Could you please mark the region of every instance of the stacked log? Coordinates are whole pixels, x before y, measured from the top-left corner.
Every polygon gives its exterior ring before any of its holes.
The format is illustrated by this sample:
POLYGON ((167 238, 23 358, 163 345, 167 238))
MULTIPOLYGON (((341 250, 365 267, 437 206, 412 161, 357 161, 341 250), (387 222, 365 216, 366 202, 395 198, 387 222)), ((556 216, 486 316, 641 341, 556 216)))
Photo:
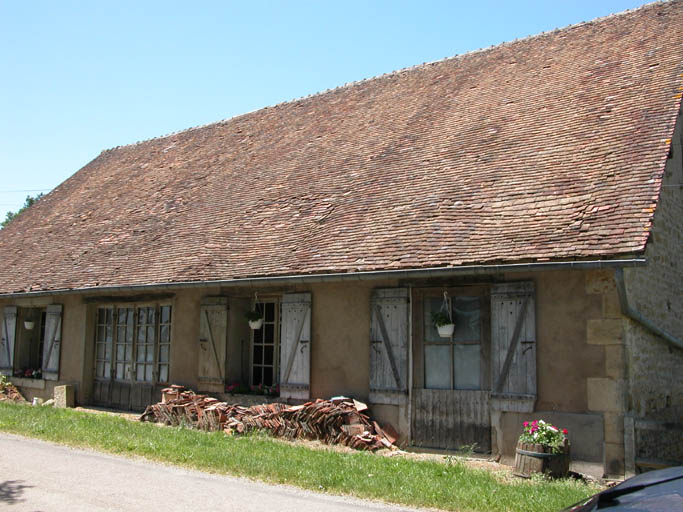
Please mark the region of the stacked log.
POLYGON ((330 400, 317 400, 294 406, 282 403, 271 403, 248 407, 220 402, 214 398, 194 393, 179 386, 163 389, 161 402, 148 406, 139 421, 150 421, 172 426, 183 425, 207 431, 222 430, 230 435, 246 433, 261 430, 270 432, 274 436, 292 440, 296 439, 317 440, 330 444, 339 444, 362 450, 375 450, 381 448, 392 448, 396 439, 395 432, 388 426, 383 429, 366 414, 367 406, 359 401, 342 397, 330 400))

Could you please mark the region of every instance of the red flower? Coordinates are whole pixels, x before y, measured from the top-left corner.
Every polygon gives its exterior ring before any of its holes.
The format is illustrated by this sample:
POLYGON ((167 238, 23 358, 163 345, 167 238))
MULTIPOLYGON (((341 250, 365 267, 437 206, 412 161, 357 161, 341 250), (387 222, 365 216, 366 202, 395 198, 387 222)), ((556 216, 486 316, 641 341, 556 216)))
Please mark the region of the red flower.
POLYGON ((565 435, 569 434, 568 433, 568 431, 566 428, 562 430, 562 433, 565 435))

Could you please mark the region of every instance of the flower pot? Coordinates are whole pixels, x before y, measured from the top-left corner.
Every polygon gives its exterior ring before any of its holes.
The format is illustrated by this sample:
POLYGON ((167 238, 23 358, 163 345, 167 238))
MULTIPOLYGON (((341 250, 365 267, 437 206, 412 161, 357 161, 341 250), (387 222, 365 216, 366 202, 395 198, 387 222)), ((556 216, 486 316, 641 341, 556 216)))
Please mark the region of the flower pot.
POLYGON ((24 321, 24 326, 26 330, 33 330, 35 323, 32 321, 24 321))
POLYGON ((249 320, 249 325, 252 330, 257 330, 261 328, 263 323, 263 319, 261 318, 257 320, 249 320))
POLYGON ((454 329, 454 325, 455 324, 451 323, 450 324, 446 324, 437 326, 438 333, 440 337, 445 338, 449 338, 453 335, 454 329))
POLYGON ((553 453, 550 447, 539 444, 518 442, 516 449, 514 475, 528 478, 533 473, 540 473, 559 478, 566 477, 569 471, 570 455, 570 444, 565 440, 565 444, 560 453, 553 453))

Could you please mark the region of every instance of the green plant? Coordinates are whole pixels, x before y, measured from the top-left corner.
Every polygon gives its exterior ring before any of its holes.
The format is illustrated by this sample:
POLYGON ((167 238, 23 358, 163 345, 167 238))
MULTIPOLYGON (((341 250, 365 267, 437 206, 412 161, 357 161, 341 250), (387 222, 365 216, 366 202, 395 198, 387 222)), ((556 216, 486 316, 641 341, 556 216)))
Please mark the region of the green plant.
POLYGON ((4 375, 0 375, 0 392, 2 392, 6 389, 5 388, 9 383, 9 382, 6 376, 4 375))
POLYGON ((248 321, 255 321, 259 320, 263 318, 263 313, 257 310, 250 310, 245 313, 245 316, 248 321))
POLYGON ((568 433, 567 429, 560 429, 542 420, 535 420, 531 422, 525 421, 523 424, 524 430, 519 438, 519 442, 539 444, 551 448, 553 453, 561 453, 568 433))
POLYGON ((433 322, 436 327, 439 327, 445 325, 451 324, 453 323, 450 317, 446 311, 440 310, 440 311, 432 313, 431 317, 433 322))

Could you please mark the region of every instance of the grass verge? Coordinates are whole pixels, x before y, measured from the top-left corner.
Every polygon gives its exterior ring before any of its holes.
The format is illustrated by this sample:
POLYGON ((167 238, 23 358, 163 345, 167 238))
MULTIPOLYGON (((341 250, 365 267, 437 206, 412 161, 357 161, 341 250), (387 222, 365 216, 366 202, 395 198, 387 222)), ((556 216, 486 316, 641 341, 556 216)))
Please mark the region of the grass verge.
POLYGON ((595 492, 597 488, 572 480, 547 481, 540 479, 506 482, 485 470, 468 468, 464 463, 445 464, 431 461, 416 461, 401 457, 384 457, 362 452, 352 453, 314 449, 283 442, 263 436, 230 437, 221 432, 207 433, 184 428, 161 428, 153 424, 138 423, 110 415, 94 414, 71 410, 0 403, 0 430, 76 447, 89 448, 115 454, 140 456, 148 459, 210 472, 249 477, 273 483, 284 483, 308 489, 392 502, 407 505, 463 511, 556 511, 595 492))

